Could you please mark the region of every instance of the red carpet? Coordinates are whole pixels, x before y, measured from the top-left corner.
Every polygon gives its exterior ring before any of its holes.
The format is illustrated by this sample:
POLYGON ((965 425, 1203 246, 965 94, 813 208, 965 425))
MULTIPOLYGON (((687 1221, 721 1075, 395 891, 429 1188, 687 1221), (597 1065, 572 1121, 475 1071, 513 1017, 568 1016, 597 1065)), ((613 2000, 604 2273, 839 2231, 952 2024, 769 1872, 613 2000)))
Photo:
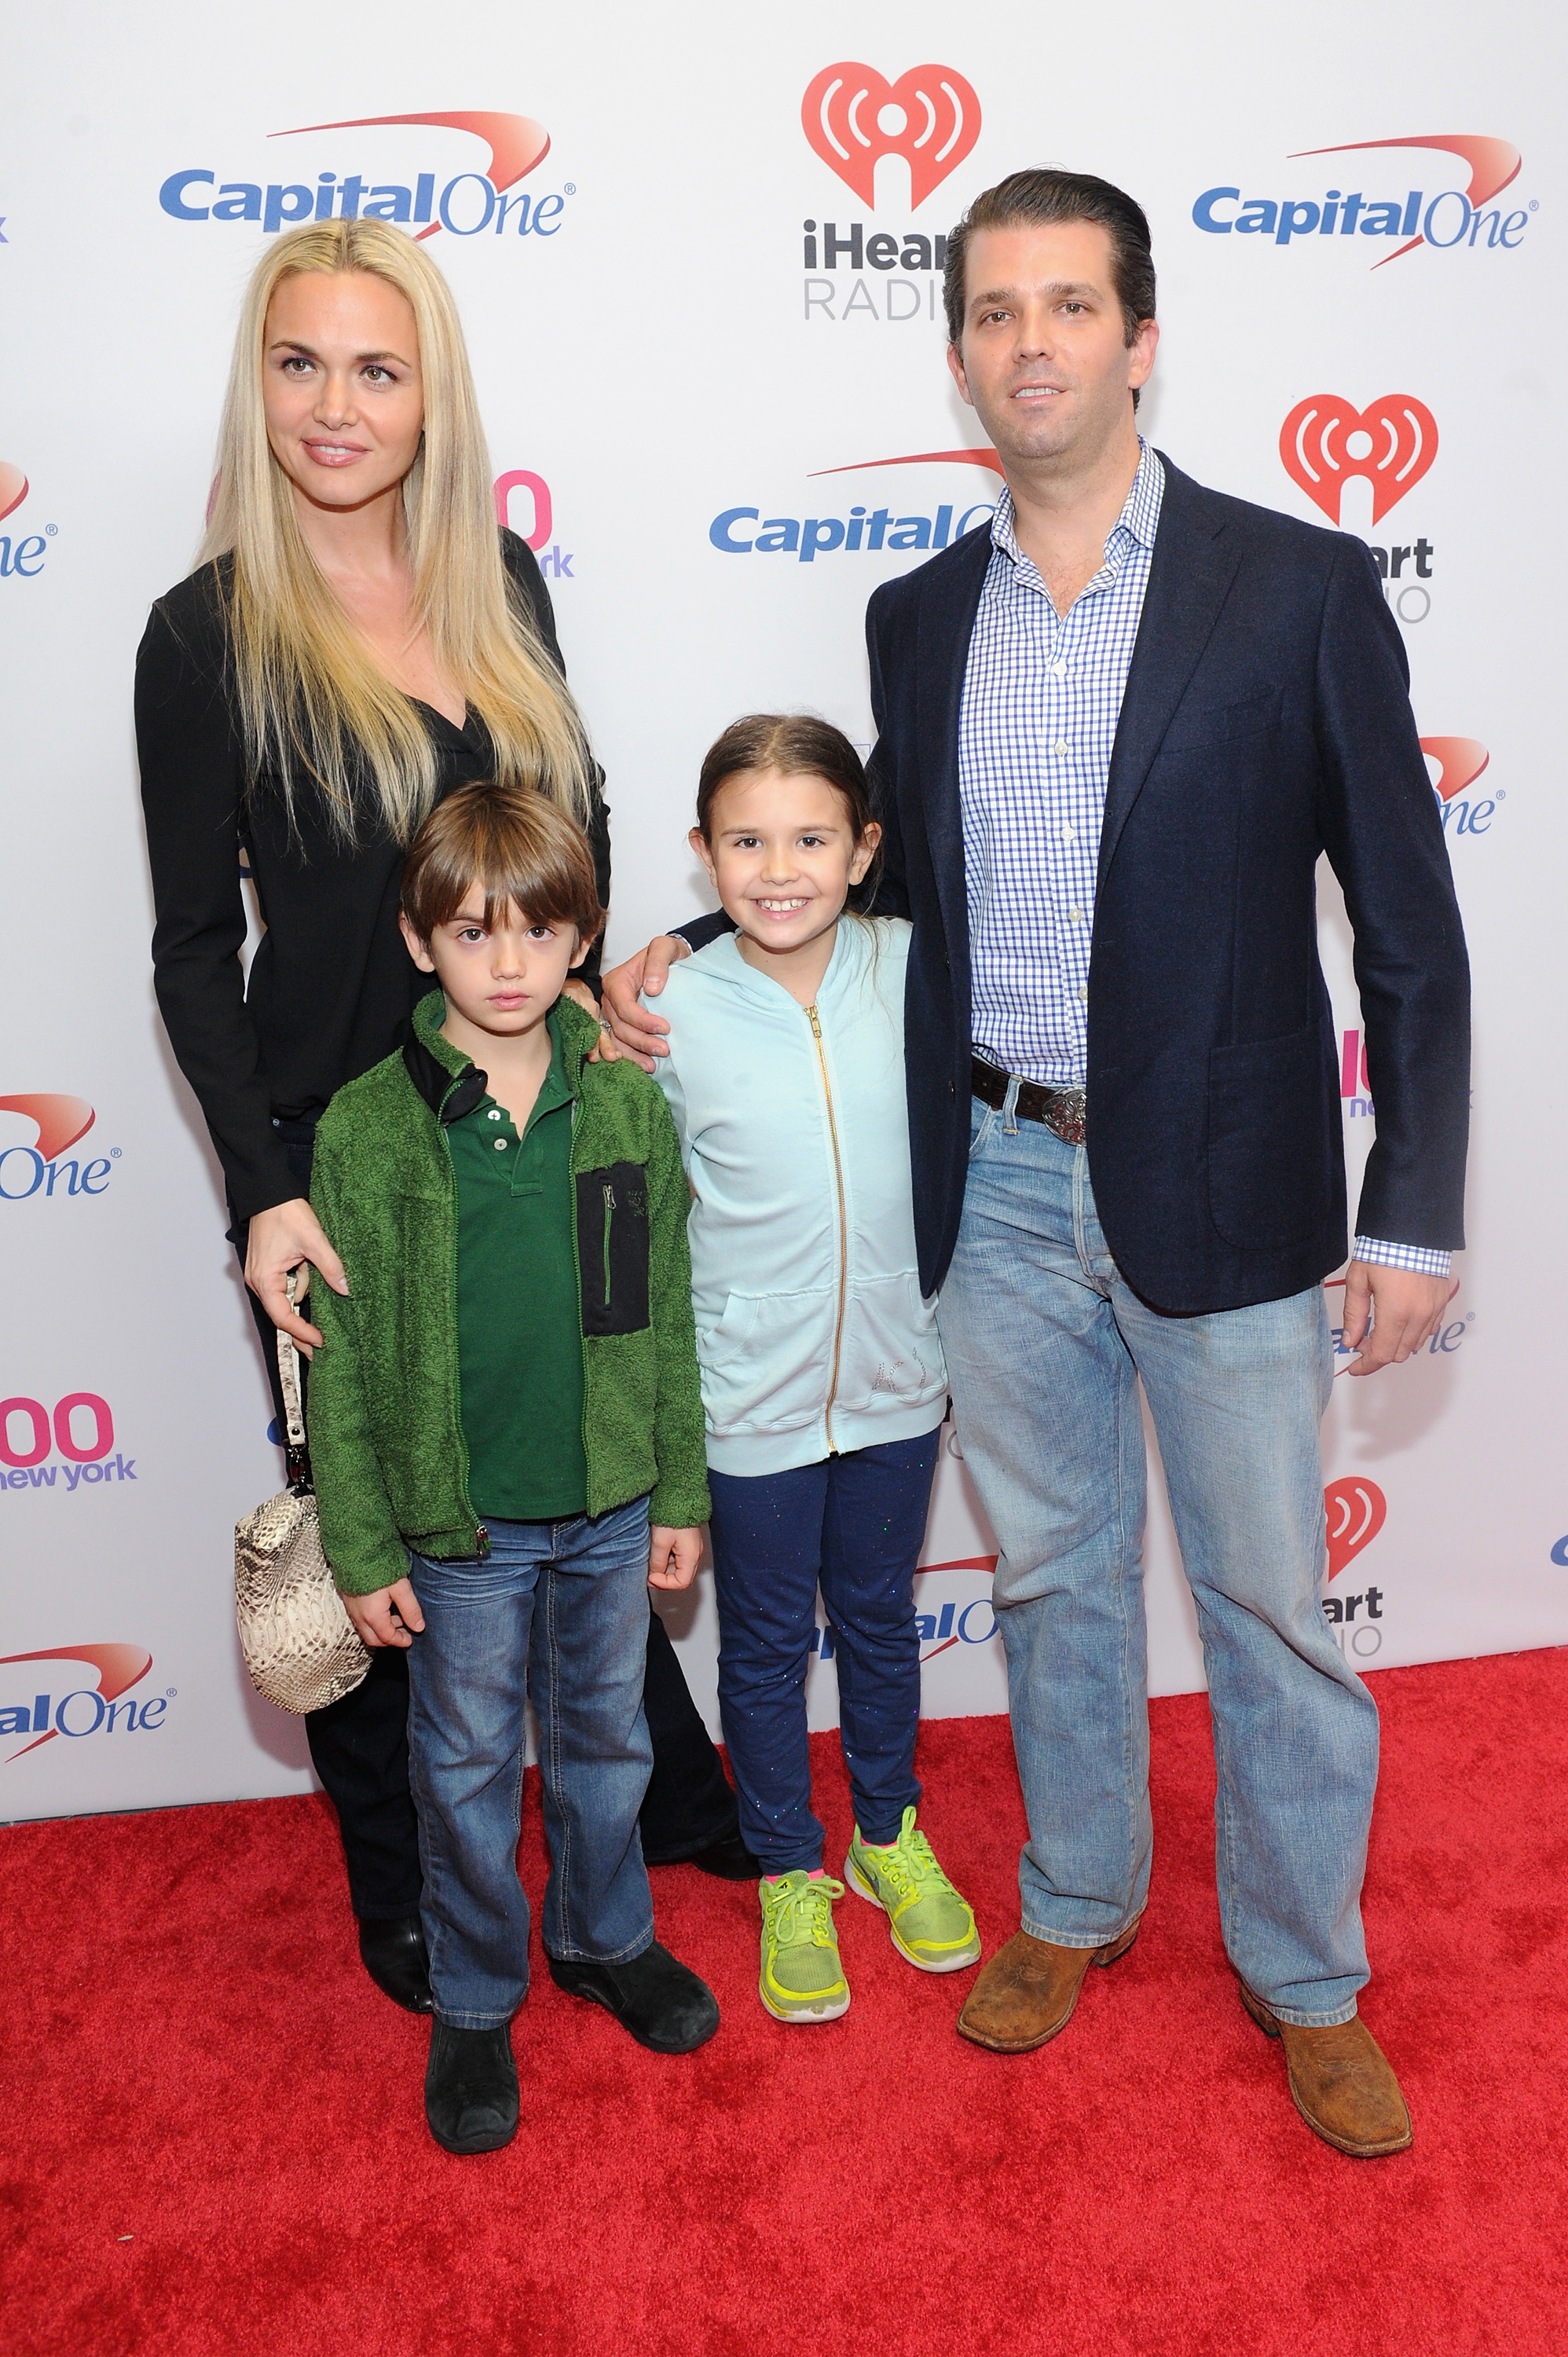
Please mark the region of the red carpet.
MULTIPOLYGON (((1159 2352, 1438 2352, 1525 2357, 1568 2349, 1563 2065, 1568 2057, 1568 1652, 1542 1652, 1379 1675, 1385 1768, 1366 1904, 1376 1974, 1363 2009, 1402 2075, 1417 2126, 1414 2150, 1386 2162, 1351 2163, 1313 2139, 1289 2104, 1279 2051, 1245 2019, 1219 1947, 1211 1878, 1211 1754, 1201 1697, 1155 1705, 1156 1874, 1144 1936, 1126 1961, 1090 1980, 1069 2033, 1035 2057, 1004 2061, 963 2045, 950 2025, 970 1975, 918 1976, 895 1957, 876 1913, 849 1895, 839 1909, 854 2004, 837 2025, 784 2029, 756 2001, 755 1895, 679 1867, 654 1876, 660 1935, 714 1985, 725 2018, 696 2057, 661 2061, 637 2049, 606 2015, 557 1993, 542 1968, 513 2032, 523 2081, 523 2131, 504 2155, 456 2161, 428 2141, 420 2102, 427 2030, 374 1993, 357 1966, 330 1816, 319 1799, 262 1803, 15 1828, 1 1834, 7 2054, 0 2203, 7 2357, 185 2357, 183 2352, 606 2357, 1135 2357, 1159 2352)), ((977 1909, 988 1953, 1016 1926, 1015 1861, 1022 1824, 1005 1720, 934 1723, 922 1737, 927 1824, 977 1909)), ((835 1738, 817 1738, 820 1794, 837 1864, 850 1826, 835 1738)), ((524 1868, 535 1895, 542 1876, 532 1778, 524 1868)))

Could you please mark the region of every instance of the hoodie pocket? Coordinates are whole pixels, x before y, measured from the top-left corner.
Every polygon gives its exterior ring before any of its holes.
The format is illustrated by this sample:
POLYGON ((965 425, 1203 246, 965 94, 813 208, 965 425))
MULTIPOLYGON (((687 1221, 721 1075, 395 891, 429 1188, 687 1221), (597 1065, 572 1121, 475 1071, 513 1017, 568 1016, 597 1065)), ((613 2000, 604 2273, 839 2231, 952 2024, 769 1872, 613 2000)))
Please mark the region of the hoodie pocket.
POLYGON ((577 1243, 580 1275, 582 1329, 585 1336, 628 1334, 650 1327, 650 1227, 646 1168, 628 1161, 576 1174, 577 1243))
POLYGON ((737 1430, 791 1429, 821 1414, 827 1400, 832 1370, 836 1287, 756 1296, 729 1294, 722 1317, 714 1327, 698 1332, 697 1342, 705 1416, 709 1431, 721 1436, 737 1430))

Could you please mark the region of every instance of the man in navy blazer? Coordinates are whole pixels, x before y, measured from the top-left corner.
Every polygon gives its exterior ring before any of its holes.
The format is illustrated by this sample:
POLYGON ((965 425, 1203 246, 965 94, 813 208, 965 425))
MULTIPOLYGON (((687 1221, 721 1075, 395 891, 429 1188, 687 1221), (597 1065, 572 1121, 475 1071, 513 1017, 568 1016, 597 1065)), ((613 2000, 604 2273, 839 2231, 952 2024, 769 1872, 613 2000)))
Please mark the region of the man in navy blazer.
MULTIPOLYGON (((984 1966, 959 2018, 963 2035, 1000 2053, 1031 2051, 1067 2027, 1088 1972, 1132 1946, 1146 1899, 1151 1853, 1142 1547, 1145 1469, 1138 1382, 1148 1398, 1207 1658, 1217 1763, 1217 1870, 1223 1932, 1248 2013, 1284 2047, 1291 2091, 1306 2123, 1338 2149, 1365 2158, 1403 2149, 1412 2132, 1398 2081, 1356 2010, 1368 1971, 1359 1904, 1377 1768, 1377 1713, 1329 1633, 1318 1598, 1326 1535, 1317 1429, 1333 1372, 1323 1281, 1348 1249, 1337 1056, 1316 939, 1315 868, 1326 852, 1350 915, 1377 1125, 1346 1282, 1345 1340, 1367 1373, 1421 1347, 1445 1309, 1461 1228, 1467 1092, 1467 967, 1445 850, 1409 705, 1402 643, 1363 544, 1200 488, 1140 440, 1134 409, 1158 340, 1147 221, 1133 199, 1097 178, 1047 170, 1019 173, 978 199, 948 243, 949 364, 997 451, 1006 485, 992 523, 873 596, 867 627, 886 868, 878 907, 913 919, 907 1006, 908 1098, 922 1285, 936 1292, 961 1443, 1001 1548, 994 1589, 1029 1835, 1019 1866, 1024 1928, 984 1966)), ((636 1007, 636 985, 657 987, 668 943, 607 981, 618 1037, 645 1055, 664 1026, 636 1007)))

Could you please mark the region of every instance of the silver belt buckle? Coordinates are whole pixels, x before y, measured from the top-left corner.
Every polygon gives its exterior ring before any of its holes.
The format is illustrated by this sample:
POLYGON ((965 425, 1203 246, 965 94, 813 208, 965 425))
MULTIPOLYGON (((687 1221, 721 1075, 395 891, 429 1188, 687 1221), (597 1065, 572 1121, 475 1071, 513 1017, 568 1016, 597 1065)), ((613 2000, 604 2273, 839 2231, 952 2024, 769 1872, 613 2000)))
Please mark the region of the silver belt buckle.
POLYGON ((1086 1135, 1086 1092, 1082 1088, 1051 1091, 1051 1100, 1046 1114, 1047 1125, 1062 1141, 1075 1145, 1083 1144, 1086 1135))

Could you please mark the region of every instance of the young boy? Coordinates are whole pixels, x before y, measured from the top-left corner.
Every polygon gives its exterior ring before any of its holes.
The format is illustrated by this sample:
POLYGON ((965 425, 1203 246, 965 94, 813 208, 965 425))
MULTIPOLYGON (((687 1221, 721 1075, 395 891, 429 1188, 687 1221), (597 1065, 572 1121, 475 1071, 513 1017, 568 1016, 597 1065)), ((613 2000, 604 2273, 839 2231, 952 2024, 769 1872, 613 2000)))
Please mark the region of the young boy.
POLYGON ((656 1942, 637 1820, 652 1761, 641 1702, 649 1585, 679 1589, 693 1578, 709 1505, 686 1235, 689 1193, 662 1094, 632 1061, 588 1064, 598 1025, 562 990, 602 924, 589 846, 579 829, 541 794, 480 783, 454 793, 423 824, 404 870, 401 923, 413 957, 441 985, 418 1005, 408 1046, 336 1094, 318 1127, 312 1203, 343 1259, 350 1292, 313 1302, 325 1340, 311 1372, 310 1440, 324 1546, 348 1608, 367 1644, 409 1646, 411 1768, 420 1824, 435 2021, 426 2082, 426 2116, 436 2141, 454 2153, 494 2150, 515 2135, 520 2103, 509 2021, 527 1992, 529 1909, 516 1872, 527 1691, 537 1715, 550 1868, 542 1928, 551 1975, 562 1987, 606 2006, 640 2042, 660 2052, 691 2051, 718 2027, 712 1993, 656 1942))

